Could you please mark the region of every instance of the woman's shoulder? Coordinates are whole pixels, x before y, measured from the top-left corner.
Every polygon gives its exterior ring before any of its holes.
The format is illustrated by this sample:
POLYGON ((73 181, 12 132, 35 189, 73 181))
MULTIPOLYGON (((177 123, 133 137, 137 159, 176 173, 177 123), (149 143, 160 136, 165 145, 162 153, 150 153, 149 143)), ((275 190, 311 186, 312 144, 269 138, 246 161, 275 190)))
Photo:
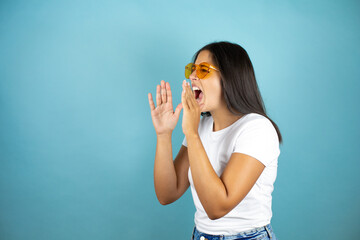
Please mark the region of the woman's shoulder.
POLYGON ((257 126, 262 126, 273 127, 273 125, 270 120, 266 117, 260 114, 256 113, 250 113, 245 115, 243 120, 244 125, 252 126, 256 125, 257 126))
POLYGON ((244 118, 239 127, 239 134, 243 136, 243 133, 250 134, 256 134, 256 135, 264 137, 266 134, 268 139, 273 139, 277 141, 278 140, 277 135, 276 129, 275 128, 271 121, 266 117, 260 114, 256 113, 245 114, 244 118))
POLYGON ((249 113, 244 116, 247 121, 256 120, 268 120, 268 118, 260 114, 256 113, 249 113))

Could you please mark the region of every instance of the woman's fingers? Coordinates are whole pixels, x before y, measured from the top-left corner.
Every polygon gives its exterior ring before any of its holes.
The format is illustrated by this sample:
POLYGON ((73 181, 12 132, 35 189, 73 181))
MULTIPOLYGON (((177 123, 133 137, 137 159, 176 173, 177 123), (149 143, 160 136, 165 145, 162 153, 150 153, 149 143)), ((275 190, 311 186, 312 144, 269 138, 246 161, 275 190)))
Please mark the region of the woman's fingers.
POLYGON ((166 103, 167 101, 166 90, 165 85, 165 81, 163 80, 161 80, 161 95, 162 103, 166 103))
POLYGON ((152 95, 153 94, 149 93, 148 94, 149 105, 152 112, 155 108, 155 106, 153 100, 152 95))
POLYGON ((185 83, 184 85, 185 79, 182 86, 183 89, 181 98, 182 104, 184 111, 189 109, 188 102, 187 104, 186 92, 185 83))
POLYGON ((169 82, 165 82, 166 87, 165 85, 165 87, 167 95, 167 100, 172 106, 172 95, 171 91, 170 84, 169 82))
MULTIPOLYGON (((172 95, 170 85, 169 83, 164 81, 162 79, 160 85, 157 85, 156 92, 156 105, 158 106, 167 102, 168 102, 172 104, 172 95)), ((150 94, 149 99, 149 103, 150 101, 150 96, 153 104, 152 97, 150 94)))
POLYGON ((192 110, 195 106, 193 100, 194 96, 189 83, 186 83, 186 96, 188 104, 188 105, 192 110))
POLYGON ((156 104, 157 106, 161 105, 162 101, 161 103, 160 88, 160 87, 161 86, 157 85, 156 92, 156 104))

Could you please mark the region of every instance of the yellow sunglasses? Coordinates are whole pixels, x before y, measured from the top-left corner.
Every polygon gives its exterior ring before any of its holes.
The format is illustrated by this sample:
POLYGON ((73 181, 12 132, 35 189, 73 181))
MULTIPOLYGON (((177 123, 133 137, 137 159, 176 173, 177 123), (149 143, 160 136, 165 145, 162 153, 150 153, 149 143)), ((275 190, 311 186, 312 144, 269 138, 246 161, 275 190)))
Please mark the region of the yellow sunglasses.
POLYGON ((220 71, 212 65, 208 63, 204 62, 203 62, 199 64, 190 63, 185 66, 185 75, 186 79, 189 79, 190 75, 195 71, 198 78, 203 79, 211 70, 220 71))

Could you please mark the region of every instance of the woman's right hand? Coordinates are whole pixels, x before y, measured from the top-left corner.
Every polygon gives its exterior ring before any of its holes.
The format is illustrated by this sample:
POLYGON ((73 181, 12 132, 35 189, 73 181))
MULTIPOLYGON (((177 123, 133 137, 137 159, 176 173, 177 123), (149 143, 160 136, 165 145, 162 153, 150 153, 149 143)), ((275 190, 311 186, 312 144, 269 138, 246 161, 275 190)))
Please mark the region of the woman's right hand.
POLYGON ((171 135, 178 121, 179 117, 182 107, 182 103, 179 104, 174 113, 172 102, 172 97, 170 85, 167 81, 161 80, 161 85, 157 85, 156 92, 156 103, 157 107, 155 107, 151 93, 148 93, 149 105, 150 105, 152 121, 157 135, 169 134, 171 135))

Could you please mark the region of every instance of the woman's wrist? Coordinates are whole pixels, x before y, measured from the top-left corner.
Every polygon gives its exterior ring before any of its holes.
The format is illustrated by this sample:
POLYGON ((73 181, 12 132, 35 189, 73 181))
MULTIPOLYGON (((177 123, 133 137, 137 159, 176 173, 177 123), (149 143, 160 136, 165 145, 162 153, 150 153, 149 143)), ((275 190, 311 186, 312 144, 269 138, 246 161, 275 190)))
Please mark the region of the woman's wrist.
POLYGON ((173 132, 169 132, 167 133, 157 134, 157 138, 159 139, 159 138, 163 139, 164 137, 166 139, 170 137, 171 139, 172 133, 173 132))
POLYGON ((188 134, 185 134, 186 140, 188 141, 194 139, 200 139, 200 137, 198 133, 192 133, 188 134))

